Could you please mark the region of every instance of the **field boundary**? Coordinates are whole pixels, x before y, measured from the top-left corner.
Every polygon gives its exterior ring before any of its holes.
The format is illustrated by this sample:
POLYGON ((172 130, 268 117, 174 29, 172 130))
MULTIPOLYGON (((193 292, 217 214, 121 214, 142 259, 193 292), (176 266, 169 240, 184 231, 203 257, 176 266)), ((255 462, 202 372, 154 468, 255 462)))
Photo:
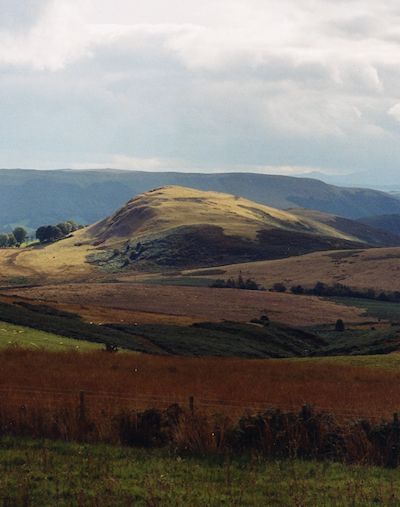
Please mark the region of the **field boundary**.
MULTIPOLYGON (((60 389, 26 386, 0 386, 0 410, 2 394, 12 395, 17 406, 23 407, 40 399, 48 404, 57 404, 57 400, 64 400, 69 397, 71 402, 76 401, 78 406, 84 405, 89 407, 94 401, 97 406, 101 401, 111 400, 120 403, 121 407, 132 410, 155 409, 164 409, 172 405, 178 405, 191 411, 207 412, 219 409, 223 412, 225 408, 236 413, 240 412, 244 415, 249 413, 262 413, 271 410, 279 410, 283 412, 298 411, 305 407, 310 406, 307 402, 289 403, 279 406, 272 404, 268 401, 250 401, 204 398, 192 396, 160 396, 136 394, 131 396, 124 393, 109 391, 96 391, 76 389, 60 389)), ((355 410, 338 410, 334 407, 326 405, 313 405, 312 408, 333 415, 336 419, 344 421, 368 420, 372 422, 386 422, 388 418, 381 414, 361 413, 355 410)))

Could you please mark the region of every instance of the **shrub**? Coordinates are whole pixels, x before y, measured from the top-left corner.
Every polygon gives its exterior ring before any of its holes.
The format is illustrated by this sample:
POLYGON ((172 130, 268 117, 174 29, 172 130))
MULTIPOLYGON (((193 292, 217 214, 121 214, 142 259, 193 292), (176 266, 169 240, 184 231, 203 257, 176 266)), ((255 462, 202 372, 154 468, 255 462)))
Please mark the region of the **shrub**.
POLYGON ((291 292, 294 294, 303 294, 305 293, 305 289, 300 285, 295 286, 291 287, 291 292))
POLYGON ((264 290, 255 280, 251 279, 244 280, 240 273, 236 281, 233 277, 226 280, 220 279, 215 280, 210 286, 212 288, 234 288, 244 290, 264 290))
POLYGON ((344 323, 342 319, 338 319, 335 324, 335 331, 339 332, 343 332, 345 331, 345 327, 344 323))
POLYGON ((278 283, 280 282, 273 284, 273 291, 282 293, 286 292, 287 288, 286 287, 283 283, 278 283))

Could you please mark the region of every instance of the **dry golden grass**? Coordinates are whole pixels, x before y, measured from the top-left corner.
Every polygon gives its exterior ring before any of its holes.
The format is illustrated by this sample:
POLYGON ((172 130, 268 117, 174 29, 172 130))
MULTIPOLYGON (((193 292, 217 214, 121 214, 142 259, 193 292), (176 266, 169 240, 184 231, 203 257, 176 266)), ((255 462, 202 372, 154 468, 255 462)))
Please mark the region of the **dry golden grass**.
POLYGON ((45 246, 36 246, 18 249, 0 249, 0 283, 6 284, 15 279, 25 279, 30 283, 42 283, 49 280, 53 281, 76 280, 89 277, 101 277, 101 274, 96 274, 90 264, 86 263, 86 256, 94 249, 88 245, 80 244, 85 231, 81 230, 75 232, 73 237, 45 246), (75 246, 78 242, 79 246, 75 246))
POLYGON ((319 252, 285 259, 238 264, 220 267, 226 272, 222 277, 236 276, 241 270, 243 277, 252 277, 259 283, 267 287, 271 286, 276 282, 284 282, 288 287, 299 284, 306 286, 314 285, 318 280, 329 284, 340 283, 357 288, 367 288, 371 287, 379 290, 399 290, 400 284, 400 248, 376 248, 375 249, 335 252, 319 252))
MULTIPOLYGON (((189 396, 194 396, 197 407, 205 411, 228 413, 243 413, 246 408, 272 406, 283 409, 296 409, 305 404, 310 404, 319 409, 329 410, 340 417, 354 416, 358 415, 373 418, 389 417, 400 408, 400 372, 395 370, 339 364, 328 360, 255 360, 206 358, 202 359, 123 354, 110 354, 102 352, 78 353, 57 353, 11 349, 0 351, 0 392, 10 389, 8 396, 20 402, 32 400, 33 395, 23 391, 12 390, 17 386, 48 391, 48 398, 54 398, 50 391, 58 390, 62 393, 57 398, 59 403, 77 395, 80 390, 86 390, 93 400, 104 398, 104 403, 127 405, 133 408, 162 407, 176 401, 186 404, 189 396)), ((37 399, 43 399, 44 393, 37 393, 37 399)))
POLYGON ((111 322, 123 320, 127 322, 151 323, 156 322, 186 324, 198 321, 219 321, 224 320, 247 321, 257 317, 266 312, 275 321, 297 326, 335 322, 339 317, 348 322, 358 322, 363 319, 363 311, 358 308, 348 307, 314 297, 258 291, 246 291, 231 289, 213 289, 205 287, 188 287, 143 285, 131 283, 94 283, 88 284, 57 285, 13 290, 14 295, 35 301, 61 305, 86 317, 94 315, 97 321, 103 322, 107 320, 111 322))

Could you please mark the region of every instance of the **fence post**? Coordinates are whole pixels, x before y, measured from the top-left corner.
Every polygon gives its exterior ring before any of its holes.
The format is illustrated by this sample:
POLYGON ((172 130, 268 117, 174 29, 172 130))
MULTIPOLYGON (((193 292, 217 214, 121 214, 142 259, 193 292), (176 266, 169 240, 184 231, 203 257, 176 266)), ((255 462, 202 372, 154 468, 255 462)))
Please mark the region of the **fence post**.
POLYGON ((85 393, 82 389, 79 393, 79 420, 80 424, 84 423, 86 419, 86 408, 85 397, 85 393))
POLYGON ((194 398, 195 397, 191 396, 189 398, 189 409, 191 413, 191 415, 194 415, 194 398))
POLYGON ((400 429, 399 418, 398 413, 394 413, 393 416, 392 429, 391 448, 390 448, 386 466, 390 468, 397 468, 399 463, 400 439, 400 429))

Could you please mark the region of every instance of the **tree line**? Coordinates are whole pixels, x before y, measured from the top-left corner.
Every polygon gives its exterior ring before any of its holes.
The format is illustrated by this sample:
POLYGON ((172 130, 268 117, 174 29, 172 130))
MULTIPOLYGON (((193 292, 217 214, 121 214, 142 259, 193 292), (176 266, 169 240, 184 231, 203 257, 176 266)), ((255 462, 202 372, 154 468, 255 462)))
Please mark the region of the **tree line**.
MULTIPOLYGON (((400 302, 400 291, 386 291, 376 290, 372 288, 362 289, 354 289, 343 284, 338 283, 331 285, 318 281, 312 288, 306 288, 301 285, 295 285, 290 288, 290 292, 294 294, 307 295, 311 295, 323 297, 343 297, 367 299, 392 302, 400 302)), ((287 292, 287 287, 281 283, 276 283, 272 288, 273 291, 280 292, 287 292)))
POLYGON ((27 231, 22 227, 16 227, 12 232, 8 233, 4 233, 0 234, 0 248, 13 247, 18 246, 25 242, 28 236, 27 231))
MULTIPOLYGON (((56 225, 44 225, 39 227, 36 231, 34 237, 41 243, 50 243, 64 238, 82 227, 72 220, 61 222, 56 225)), ((25 228, 20 226, 15 228, 11 232, 0 234, 0 248, 9 248, 18 247, 28 240, 33 239, 25 228)))
MULTIPOLYGON (((390 302, 400 302, 400 291, 388 291, 376 290, 372 288, 362 289, 354 289, 343 284, 338 283, 330 285, 317 281, 314 286, 308 288, 301 285, 296 285, 289 288, 282 282, 278 282, 273 284, 269 291, 282 293, 289 292, 300 295, 312 295, 322 297, 343 297, 367 299, 390 302)), ((261 290, 265 291, 266 289, 251 278, 244 279, 240 273, 236 278, 228 278, 227 280, 219 279, 216 280, 209 286, 213 288, 228 288, 248 290, 261 290)))
POLYGON ((240 273, 236 279, 230 278, 226 280, 220 279, 215 280, 211 285, 212 288, 230 288, 246 290, 266 290, 252 279, 250 278, 245 280, 240 273))
POLYGON ((46 225, 39 227, 36 231, 36 238, 42 243, 50 243, 64 238, 82 227, 82 226, 71 220, 67 220, 69 221, 62 222, 56 225, 46 225))

